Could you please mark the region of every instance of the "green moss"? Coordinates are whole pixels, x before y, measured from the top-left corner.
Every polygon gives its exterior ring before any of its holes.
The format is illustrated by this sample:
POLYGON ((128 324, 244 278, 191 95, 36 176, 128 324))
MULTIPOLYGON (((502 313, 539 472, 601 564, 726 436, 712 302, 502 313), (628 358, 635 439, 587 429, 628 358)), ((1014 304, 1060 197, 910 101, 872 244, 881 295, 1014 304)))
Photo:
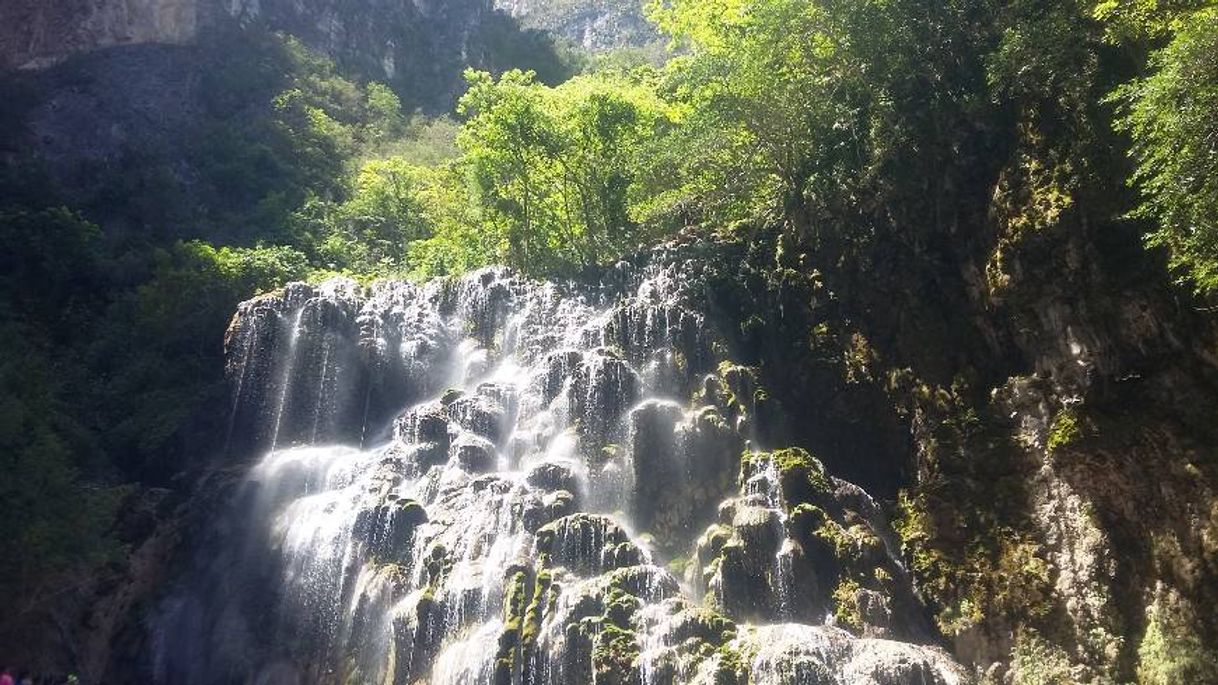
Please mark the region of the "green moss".
POLYGON ((765 452, 745 452, 741 458, 742 478, 747 478, 772 463, 778 472, 783 498, 790 511, 802 503, 814 503, 820 501, 831 489, 830 482, 822 463, 803 448, 794 447, 765 452))
POLYGON ((859 633, 863 627, 863 620, 858 607, 857 594, 862 588, 854 579, 847 578, 842 580, 835 589, 832 596, 834 603, 834 616, 838 626, 859 633))
POLYGON ((818 538, 827 542, 831 545, 834 551, 834 555, 840 558, 844 556, 849 546, 849 537, 845 528, 832 519, 826 518, 819 527, 813 530, 813 535, 818 538))
POLYGON ((629 682, 635 668, 640 652, 637 636, 631 628, 619 626, 609 622, 604 622, 593 649, 592 660, 596 672, 595 681, 600 682, 629 682))
POLYGON ((746 400, 754 395, 757 390, 757 372, 753 368, 736 364, 729 361, 723 361, 718 366, 717 373, 726 391, 726 405, 739 410, 748 409, 742 400, 746 400))
POLYGON ((435 620, 440 619, 443 610, 436 598, 435 590, 429 586, 420 593, 414 607, 416 623, 415 636, 426 630, 426 626, 433 625, 435 620))
POLYGON ((833 546, 835 555, 841 562, 860 562, 870 557, 882 555, 883 543, 866 525, 858 524, 848 527, 843 526, 832 519, 825 518, 821 526, 814 531, 815 536, 828 542, 833 546))
POLYGON ((924 496, 912 497, 903 491, 898 498, 900 514, 895 526, 913 571, 923 590, 938 606, 936 621, 943 634, 955 635, 984 620, 987 615, 1030 618, 1044 617, 1052 610, 1053 581, 1051 565, 1045 560, 1041 545, 1027 533, 1003 526, 994 526, 976 533, 969 543, 944 549, 936 544, 942 538, 924 496))
POLYGON ((399 500, 398 507, 398 511, 399 515, 404 516, 409 520, 413 522, 426 522, 428 517, 425 509, 417 500, 411 499, 399 500))
POLYGON ((876 582, 882 587, 887 587, 893 580, 892 576, 884 567, 878 567, 874 569, 873 576, 876 582))
POLYGON ((624 454, 624 450, 621 445, 614 443, 610 443, 603 446, 599 453, 600 463, 603 464, 610 462, 624 454))
POLYGON ((800 503, 791 509, 788 515, 788 528, 794 536, 801 537, 813 534, 831 520, 827 513, 821 507, 806 503, 800 503))
POLYGON ((669 638, 675 643, 685 644, 698 659, 709 657, 719 647, 736 637, 736 626, 734 622, 722 614, 705 606, 686 605, 674 608, 674 615, 669 638))
POLYGON ((873 376, 872 370, 878 367, 880 359, 878 355, 865 336, 858 332, 853 332, 848 345, 843 353, 843 364, 845 371, 845 380, 849 383, 859 383, 872 380, 873 376))
POLYGON ((530 580, 529 573, 523 570, 519 570, 512 574, 506 585, 504 604, 504 630, 500 633, 494 671, 494 680, 497 685, 506 685, 512 681, 514 673, 523 660, 522 650, 524 645, 522 637, 522 627, 525 619, 530 580))
POLYGON ((522 570, 514 573, 508 582, 505 594, 504 611, 504 619, 505 625, 519 625, 526 610, 526 602, 528 595, 529 578, 527 572, 522 570))
POLYGON ((1047 447, 1051 452, 1068 446, 1078 441, 1083 436, 1078 416, 1074 410, 1067 408, 1057 413, 1050 427, 1047 440, 1047 447))
POLYGON ((743 657, 739 651, 726 643, 716 650, 719 657, 713 679, 714 685, 736 685, 747 682, 747 675, 745 662, 743 657))
POLYGON ((679 349, 673 349, 671 359, 674 368, 679 374, 684 375, 688 373, 689 366, 688 359, 683 350, 679 349))
POLYGON ((630 626, 632 617, 642 604, 639 599, 619 588, 615 587, 610 589, 605 601, 605 616, 610 622, 621 627, 626 628, 630 626))
POLYGON ((814 478, 826 488, 828 484, 824 468, 820 461, 801 448, 787 448, 774 451, 771 456, 781 473, 799 471, 807 473, 810 478, 814 478))
POLYGON ((538 573, 534 584, 533 595, 526 611, 522 632, 522 640, 527 647, 535 644, 545 612, 548 610, 557 593, 551 591, 553 587, 552 573, 548 570, 543 570, 538 573))
POLYGON ((610 592, 606 600, 606 611, 597 636, 592 656, 594 667, 599 675, 598 682, 608 676, 609 682, 625 682, 634 668, 640 652, 638 640, 632 625, 633 615, 640 605, 638 599, 614 587, 610 592))
POLYGON ((629 588, 637 586, 640 580, 636 575, 639 567, 629 567, 616 570, 609 576, 605 593, 602 597, 603 613, 599 618, 593 617, 587 620, 595 622, 595 636, 593 645, 592 658, 596 682, 625 683, 632 682, 640 649, 634 626, 635 616, 642 604, 641 600, 630 592, 629 588))

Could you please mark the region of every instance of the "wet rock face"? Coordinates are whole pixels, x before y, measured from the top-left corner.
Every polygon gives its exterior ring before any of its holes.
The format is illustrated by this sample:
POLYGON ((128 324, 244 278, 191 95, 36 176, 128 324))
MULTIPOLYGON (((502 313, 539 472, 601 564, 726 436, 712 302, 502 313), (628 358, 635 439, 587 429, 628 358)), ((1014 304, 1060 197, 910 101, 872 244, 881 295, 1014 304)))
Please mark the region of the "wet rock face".
POLYGON ((578 487, 577 477, 572 468, 563 464, 547 462, 537 465, 528 473, 527 481, 530 485, 546 491, 562 491, 575 492, 578 487))
POLYGON ((879 640, 856 640, 842 630, 824 627, 782 625, 765 627, 748 631, 732 645, 751 657, 754 683, 812 683, 831 685, 954 685, 969 682, 966 674, 941 650, 879 640))
POLYGON ((417 527, 427 521, 426 512, 420 504, 413 500, 398 500, 373 508, 361 510, 357 515, 352 531, 353 537, 365 544, 377 558, 392 559, 404 553, 417 527))
POLYGON ((459 280, 419 285, 384 283, 364 289, 349 281, 293 287, 241 305, 228 338, 236 420, 233 433, 267 451, 216 534, 217 546, 160 613, 153 682, 211 683, 219 673, 254 676, 285 667, 301 681, 559 683, 953 683, 957 668, 936 650, 874 637, 929 641, 906 577, 888 551, 886 522, 864 491, 832 478, 814 456, 796 448, 762 453, 751 447, 765 392, 749 369, 719 358, 727 349, 704 322, 689 261, 660 251, 652 264, 621 269, 614 284, 582 289, 527 281, 503 270, 485 270, 459 280), (367 399, 386 386, 395 388, 396 414, 377 427, 368 417, 389 413, 367 399), (243 635, 241 649, 195 649, 225 641, 243 635))
POLYGON ((554 566, 562 567, 581 575, 593 575, 603 571, 634 566, 644 561, 646 555, 612 519, 606 517, 577 514, 559 519, 537 532, 537 549, 541 557, 554 566))
POLYGON ((364 428, 361 401, 371 390, 370 365, 371 361, 359 345, 358 305, 353 282, 334 282, 318 289, 304 284, 292 284, 280 296, 255 299, 243 305, 230 328, 225 344, 230 353, 228 373, 234 388, 231 449, 238 452, 336 440, 360 445, 364 428))

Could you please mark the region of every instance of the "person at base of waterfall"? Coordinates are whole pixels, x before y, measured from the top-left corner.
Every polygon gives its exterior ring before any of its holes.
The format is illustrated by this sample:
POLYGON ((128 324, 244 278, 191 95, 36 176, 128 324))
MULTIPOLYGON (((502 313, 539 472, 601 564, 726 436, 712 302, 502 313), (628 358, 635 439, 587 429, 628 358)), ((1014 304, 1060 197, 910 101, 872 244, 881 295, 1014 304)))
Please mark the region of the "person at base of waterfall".
POLYGON ((6 666, 0 672, 0 685, 15 685, 13 677, 10 668, 6 666))

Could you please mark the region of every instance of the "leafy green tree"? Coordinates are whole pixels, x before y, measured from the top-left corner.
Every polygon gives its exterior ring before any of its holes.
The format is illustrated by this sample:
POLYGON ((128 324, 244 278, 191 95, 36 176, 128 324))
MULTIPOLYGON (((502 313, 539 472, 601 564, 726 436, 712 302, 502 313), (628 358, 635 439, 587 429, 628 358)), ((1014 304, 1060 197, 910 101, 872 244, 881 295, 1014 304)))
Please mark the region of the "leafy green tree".
POLYGON ((6 296, 0 304, 0 315, 46 331, 56 339, 69 338, 78 333, 81 319, 96 302, 94 287, 101 278, 94 253, 98 249, 101 235, 97 226, 85 221, 76 212, 60 207, 37 211, 20 208, 0 211, 0 291, 6 296))
POLYGON ((237 303, 255 293, 308 275, 309 267, 303 254, 288 247, 218 248, 197 241, 163 247, 109 237, 70 209, 0 209, 0 374, 0 537, 7 547, 0 559, 0 595, 8 598, 6 620, 0 627, 0 644, 22 645, 63 606, 63 599, 95 585, 124 551, 118 520, 133 489, 123 483, 161 484, 183 470, 198 468, 221 453, 228 394, 224 383, 223 330, 237 303))
POLYGON ((490 229, 491 224, 484 217, 482 205, 478 200, 478 186, 468 166, 459 161, 427 169, 423 176, 419 196, 431 228, 431 236, 423 240, 416 241, 409 246, 409 261, 412 275, 419 278, 454 275, 501 261, 507 253, 506 236, 500 231, 490 229))
POLYGON ((1117 124, 1133 138, 1133 155, 1138 165, 1134 179, 1145 198, 1134 215, 1152 222, 1158 227, 1150 236, 1150 244, 1168 248, 1171 265, 1190 280, 1200 292, 1218 291, 1218 6, 1182 15, 1170 23, 1175 33, 1170 42, 1151 58, 1152 74, 1120 88, 1115 96, 1125 105, 1125 115, 1117 124))
POLYGON ((651 200, 643 206, 651 219, 676 224, 699 222, 719 226, 769 213, 788 219, 821 238, 847 242, 867 240, 880 232, 911 243, 951 222, 952 188, 960 186, 950 175, 962 172, 952 151, 968 146, 967 113, 985 93, 982 55, 994 32, 982 22, 982 0, 927 3, 909 0, 855 2, 779 0, 769 2, 656 0, 649 11, 682 52, 668 64, 663 93, 680 111, 680 127, 656 141, 646 178, 651 200))
POLYGON ((1128 45, 1148 40, 1160 41, 1171 36, 1181 18, 1195 11, 1212 5, 1212 0, 1099 0, 1092 10, 1096 19, 1102 22, 1108 38, 1115 43, 1128 45))
POLYGON ((0 589, 9 600, 5 631, 25 624, 30 613, 45 610, 56 593, 70 590, 87 578, 88 570, 118 553, 118 543, 108 534, 123 490, 87 479, 81 467, 84 454, 96 454, 97 446, 88 430, 77 421, 66 398, 71 389, 64 386, 62 370, 52 351, 38 345, 30 330, 11 320, 0 320, 0 344, 6 352, 0 356, 0 474, 0 500, 5 508, 0 520, 0 538, 5 541, 6 553, 0 556, 0 589))
POLYGON ((324 267, 334 270, 346 270, 367 275, 403 273, 407 269, 406 256, 410 242, 429 237, 431 230, 418 194, 427 168, 410 164, 400 157, 365 162, 353 179, 349 200, 338 203, 329 203, 315 199, 305 205, 295 219, 316 241, 319 260, 324 267))
POLYGON ((67 209, 36 210, 12 209, 0 211, 0 350, 0 466, 0 500, 5 508, 0 520, 0 539, 5 540, 7 552, 0 559, 0 593, 9 598, 9 617, 0 634, 23 626, 49 607, 57 593, 80 586, 92 567, 117 553, 117 542, 107 534, 122 491, 90 477, 104 461, 96 439, 73 402, 82 375, 69 351, 88 326, 91 313, 101 298, 96 289, 103 281, 94 257, 100 238, 98 228, 67 209))
POLYGON ((459 103, 459 112, 467 118, 458 137, 463 163, 470 169, 476 184, 476 200, 481 206, 488 231, 503 237, 507 250, 503 257, 509 264, 537 272, 568 272, 596 265, 638 247, 645 234, 629 212, 637 162, 644 143, 667 118, 665 107, 645 80, 616 74, 575 78, 553 89, 536 83, 531 73, 510 70, 497 81, 484 72, 468 72, 469 90, 459 103))
POLYGON ((548 159, 558 146, 557 135, 541 101, 541 88, 536 85, 531 74, 510 70, 496 83, 486 72, 471 72, 466 75, 471 87, 458 104, 458 112, 469 118, 459 134, 458 143, 463 152, 463 159, 475 172, 481 196, 477 198, 489 209, 488 216, 494 222, 484 228, 506 236, 508 259, 515 263, 528 263, 544 250, 545 222, 553 214, 542 206, 547 200, 547 189, 553 179, 548 159))
POLYGON ((301 243, 291 232, 290 215, 312 197, 341 202, 345 193, 347 176, 358 158, 390 146, 408 132, 409 124, 397 96, 386 86, 374 83, 362 85, 344 77, 331 60, 315 53, 290 36, 236 30, 210 40, 209 58, 214 64, 205 72, 202 87, 209 114, 196 139, 188 141, 191 158, 200 170, 203 183, 198 195, 204 229, 186 237, 218 237, 231 242, 255 243, 259 239, 285 243, 301 243))

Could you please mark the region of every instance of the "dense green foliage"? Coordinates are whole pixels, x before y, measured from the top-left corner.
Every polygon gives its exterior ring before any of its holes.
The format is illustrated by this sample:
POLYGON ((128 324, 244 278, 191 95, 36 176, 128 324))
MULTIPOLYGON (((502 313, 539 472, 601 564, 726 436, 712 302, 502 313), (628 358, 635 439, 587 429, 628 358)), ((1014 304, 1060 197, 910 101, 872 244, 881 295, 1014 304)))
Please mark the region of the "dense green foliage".
POLYGON ((635 202, 643 193, 638 176, 647 144, 671 122, 667 108, 655 92, 650 71, 579 76, 553 88, 540 84, 533 73, 510 70, 497 79, 485 72, 468 72, 470 88, 457 107, 464 121, 457 134, 453 158, 416 161, 400 154, 365 162, 352 176, 342 202, 313 199, 296 216, 297 235, 317 245, 315 252, 324 267, 364 274, 438 276, 492 263, 505 263, 536 274, 573 274, 615 260, 654 239, 658 233, 636 218, 635 202))
POLYGON ((0 363, 0 446, 4 476, 0 484, 7 515, 0 517, 0 536, 12 542, 14 552, 0 559, 0 587, 21 589, 26 600, 16 611, 39 611, 61 591, 89 579, 85 571, 119 551, 110 526, 128 490, 120 485, 139 473, 146 480, 164 480, 186 465, 180 460, 205 456, 188 444, 196 433, 223 432, 223 359, 216 331, 222 331, 235 302, 255 291, 305 274, 303 256, 287 248, 214 248, 202 243, 179 243, 167 248, 107 245, 98 228, 66 209, 0 211, 0 288, 4 294, 0 315, 0 334, 5 352, 0 363))
POLYGON ((1197 289, 1208 291, 1218 290, 1218 6, 1183 15, 1171 25, 1174 35, 1169 43, 1152 56, 1153 74, 1121 88, 1117 96, 1128 106, 1128 115, 1119 123, 1134 139, 1133 152, 1139 167, 1134 177, 1146 196, 1136 215, 1160 225, 1151 235, 1152 243, 1170 249, 1173 265, 1192 277, 1197 289))
POLYGON ((542 84, 529 72, 468 73, 470 88, 459 104, 460 127, 451 159, 393 159, 350 174, 343 188, 314 194, 304 213, 303 249, 328 268, 366 273, 434 275, 498 261, 539 274, 573 274, 605 263, 689 224, 720 227, 761 217, 786 218, 824 250, 863 257, 877 239, 922 244, 991 201, 972 183, 979 169, 998 170, 997 213, 1013 241, 1024 227, 1043 228, 1082 213, 1120 210, 1123 201, 1099 191, 1113 177, 1122 145, 1113 129, 1131 132, 1143 201, 1135 215, 1201 290, 1208 289, 1214 267, 1212 142, 1213 12, 1185 4, 995 3, 971 0, 940 3, 743 2, 724 0, 714 3, 656 2, 651 16, 679 50, 663 67, 594 65, 594 71, 557 85, 542 84), (352 198, 371 190, 374 167, 405 181, 393 206, 352 198), (1145 75, 1114 91, 1129 112, 1118 120, 1104 101, 1130 73, 1145 75), (1136 55, 1165 44, 1131 71, 1129 60, 1110 57, 1113 42, 1136 55), (358 254, 341 254, 358 236, 358 254))
POLYGON ((0 337, 5 352, 0 362, 0 464, 4 474, 0 487, 6 513, 0 520, 0 535, 22 553, 5 555, 0 562, 0 585, 32 589, 33 595, 50 590, 37 584, 38 576, 72 568, 82 560, 86 566, 112 551, 103 536, 112 517, 116 490, 86 485, 80 480, 80 463, 95 455, 94 438, 68 405, 70 385, 82 378, 64 378, 51 356, 55 343, 71 338, 86 305, 73 281, 89 278, 90 250, 97 237, 97 229, 62 209, 43 214, 7 213, 0 216, 0 277, 6 297, 0 307, 0 337), (45 301, 58 306, 50 312, 42 310, 45 301))
MULTIPOLYGON (((399 221, 410 214, 394 205, 393 177, 381 162, 348 180, 360 157, 382 147, 420 159, 450 154, 451 126, 409 124, 392 92, 378 84, 359 85, 339 75, 332 66, 287 37, 231 31, 197 56, 205 64, 199 82, 202 117, 168 152, 136 140, 124 164, 69 188, 50 182, 36 159, 9 159, 0 178, 0 331, 4 352, 0 365, 0 470, 6 515, 0 518, 0 536, 13 544, 0 562, 0 593, 26 600, 13 606, 12 627, 40 621, 66 593, 96 581, 95 570, 128 543, 117 526, 123 512, 139 506, 140 490, 125 484, 164 485, 183 470, 200 469, 223 455, 228 395, 224 378, 223 333, 236 304, 247 297, 331 267, 358 269, 387 262, 379 247, 401 235, 399 221), (332 203, 344 211, 314 234, 298 218, 316 203, 332 203), (173 169, 192 170, 182 178, 173 169)), ((38 97, 27 87, 15 87, 18 106, 38 97)), ((5 113, 18 122, 9 99, 5 113)))
POLYGON ((638 80, 615 75, 576 78, 556 88, 538 88, 530 74, 513 70, 494 82, 488 73, 470 73, 470 88, 459 104, 459 113, 467 118, 458 141, 474 183, 475 196, 493 240, 505 246, 501 256, 509 263, 542 272, 600 265, 639 247, 644 241, 640 226, 631 219, 629 202, 641 147, 666 120, 663 106, 650 87, 638 80))

